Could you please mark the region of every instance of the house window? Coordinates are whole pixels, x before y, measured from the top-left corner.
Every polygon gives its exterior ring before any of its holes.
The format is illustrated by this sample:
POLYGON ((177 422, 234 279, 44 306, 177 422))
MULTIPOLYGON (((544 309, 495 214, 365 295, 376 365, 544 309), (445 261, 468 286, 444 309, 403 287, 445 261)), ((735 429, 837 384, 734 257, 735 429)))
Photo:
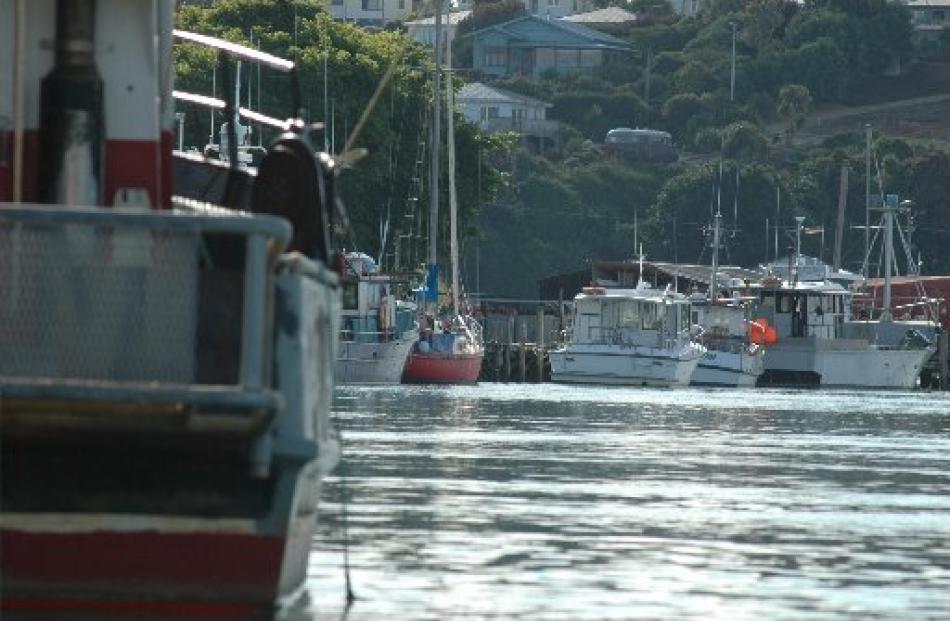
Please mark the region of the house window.
POLYGON ((367 11, 379 11, 382 0, 362 0, 362 10, 367 11))
POLYGON ((484 53, 484 60, 483 64, 488 67, 504 67, 507 63, 507 58, 506 49, 502 47, 486 47, 484 53))
POLYGON ((548 0, 548 5, 551 6, 558 6, 559 4, 559 0, 548 0))
POLYGON ((481 107, 480 112, 481 120, 495 119, 499 117, 499 108, 496 106, 491 106, 487 107, 481 107))
POLYGON ((945 10, 941 9, 933 10, 933 22, 943 22, 945 19, 945 10))
POLYGON ((332 5, 335 6, 342 6, 343 4, 343 0, 332 0, 332 5))
POLYGON ((580 50, 580 66, 587 68, 596 67, 601 64, 601 54, 600 50, 580 50))
POLYGON ((398 1, 397 5, 399 10, 404 10, 405 8, 405 0, 398 0, 398 1))
POLYGON ((574 68, 578 67, 578 50, 556 50, 556 66, 559 68, 574 68))

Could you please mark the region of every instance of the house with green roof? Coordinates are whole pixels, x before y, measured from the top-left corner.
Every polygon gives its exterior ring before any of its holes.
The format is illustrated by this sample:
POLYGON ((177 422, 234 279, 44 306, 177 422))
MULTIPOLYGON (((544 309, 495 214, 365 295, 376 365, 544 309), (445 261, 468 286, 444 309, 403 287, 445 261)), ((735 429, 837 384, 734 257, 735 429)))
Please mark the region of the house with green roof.
POLYGON ((473 67, 485 76, 504 77, 517 74, 538 76, 550 70, 561 74, 574 73, 591 73, 608 62, 628 57, 632 50, 626 42, 618 38, 579 24, 563 20, 547 19, 529 15, 491 26, 466 35, 473 38, 473 67))

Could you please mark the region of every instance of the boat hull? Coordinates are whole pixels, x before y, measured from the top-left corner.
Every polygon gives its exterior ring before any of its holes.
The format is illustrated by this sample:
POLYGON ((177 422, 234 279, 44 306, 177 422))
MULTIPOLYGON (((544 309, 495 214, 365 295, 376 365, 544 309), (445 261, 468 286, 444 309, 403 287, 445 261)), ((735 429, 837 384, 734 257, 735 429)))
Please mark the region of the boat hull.
POLYGON ((59 600, 160 600, 172 602, 225 601, 265 606, 277 598, 286 539, 282 537, 254 533, 252 528, 235 530, 235 524, 214 524, 228 520, 206 520, 200 525, 192 524, 182 532, 172 531, 174 519, 161 516, 147 516, 155 530, 123 530, 146 516, 45 514, 42 521, 29 514, 5 518, 17 517, 35 524, 0 528, 0 544, 4 549, 5 609, 14 599, 22 609, 54 599, 59 600), (51 519, 59 521, 55 529, 37 529, 36 524, 51 519), (95 530, 81 531, 83 521, 95 521, 95 530), (196 526, 205 526, 200 530, 192 530, 196 526))
POLYGON ((684 348, 680 355, 650 348, 614 348, 578 345, 550 352, 552 382, 560 383, 602 384, 664 387, 688 385, 701 356, 701 351, 691 348, 684 348))
POLYGON ((417 335, 413 334, 411 338, 407 338, 386 342, 369 343, 351 342, 340 342, 340 351, 336 363, 336 382, 343 384, 394 384, 400 382, 405 368, 408 355, 417 339, 417 335))
POLYGON ((758 385, 807 385, 828 387, 879 388, 886 389, 910 389, 916 387, 922 367, 932 353, 932 349, 880 349, 867 345, 865 341, 801 339, 786 339, 775 346, 767 348, 765 356, 765 370, 758 385))
POLYGON ((755 385, 758 378, 764 370, 763 353, 733 352, 710 350, 704 354, 692 376, 690 383, 694 385, 735 387, 750 387, 755 385))
POLYGON ((412 384, 476 384, 481 370, 483 353, 441 353, 435 352, 423 353, 415 351, 410 354, 402 379, 403 383, 412 384))

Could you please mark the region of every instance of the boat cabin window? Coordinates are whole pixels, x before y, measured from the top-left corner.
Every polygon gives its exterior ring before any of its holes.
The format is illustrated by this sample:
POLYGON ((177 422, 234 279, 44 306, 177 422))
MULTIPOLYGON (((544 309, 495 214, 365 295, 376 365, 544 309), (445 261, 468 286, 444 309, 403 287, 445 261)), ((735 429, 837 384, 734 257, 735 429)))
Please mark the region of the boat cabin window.
POLYGON ((343 310, 358 310, 358 282, 344 282, 341 293, 343 310))
POLYGON ((795 297, 786 293, 776 293, 776 313, 791 313, 795 308, 795 297))
POLYGON ((657 304, 644 304, 641 310, 641 328, 645 330, 656 329, 657 317, 657 304))
POLYGON ((639 327, 639 323, 640 311, 638 303, 631 301, 625 301, 621 307, 620 325, 624 327, 639 327))

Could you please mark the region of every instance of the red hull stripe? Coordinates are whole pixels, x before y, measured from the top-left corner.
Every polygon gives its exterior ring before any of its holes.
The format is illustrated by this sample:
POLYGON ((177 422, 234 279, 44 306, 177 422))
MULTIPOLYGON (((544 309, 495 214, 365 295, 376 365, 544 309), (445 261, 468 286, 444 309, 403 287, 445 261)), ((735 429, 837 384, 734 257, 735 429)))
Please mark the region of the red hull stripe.
POLYGON ((171 602, 137 601, 69 600, 35 600, 6 598, 0 601, 0 611, 10 611, 57 613, 64 612, 73 613, 86 612, 115 614, 120 613, 140 613, 166 615, 175 618, 217 618, 232 619, 251 618, 262 610, 262 606, 239 604, 204 602, 171 602))
MULTIPOLYGON (((165 208, 169 198, 165 188, 171 189, 171 171, 170 152, 172 136, 163 134, 161 141, 109 139, 105 145, 105 174, 103 204, 111 207, 117 188, 141 188, 148 192, 152 208, 165 208), (169 157, 162 159, 160 151, 168 148, 169 157), (167 158, 167 171, 162 170, 167 158)), ((23 201, 34 201, 36 196, 39 138, 37 130, 24 132, 23 201)), ((0 196, 0 200, 12 200, 12 161, 0 168, 0 196)), ((13 137, 12 132, 4 132, 0 139, 0 146, 9 145, 11 159, 13 137)), ((0 161, 4 161, 4 154, 0 153, 0 161)))
POLYGON ((464 355, 428 354, 413 353, 408 360, 403 379, 408 383, 468 384, 477 382, 481 367, 482 356, 475 354, 464 355))
POLYGON ((276 598, 284 546, 284 538, 248 534, 131 532, 39 533, 0 529, 0 579, 13 597, 16 592, 44 594, 43 601, 103 590, 116 599, 203 600, 254 602, 271 602, 276 598))

